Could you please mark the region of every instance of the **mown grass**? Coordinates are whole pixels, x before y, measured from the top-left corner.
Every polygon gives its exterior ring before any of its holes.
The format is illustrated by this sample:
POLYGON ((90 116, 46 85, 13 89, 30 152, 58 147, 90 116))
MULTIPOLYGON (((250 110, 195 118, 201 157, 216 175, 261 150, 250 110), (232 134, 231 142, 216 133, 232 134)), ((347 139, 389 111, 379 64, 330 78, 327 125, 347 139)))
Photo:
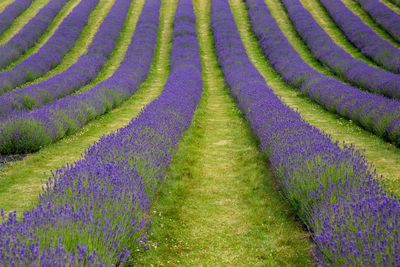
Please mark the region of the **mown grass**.
POLYGON ((0 12, 1 12, 10 4, 15 0, 4 0, 0 2, 0 12))
MULTIPOLYGON (((136 93, 119 107, 91 122, 78 131, 78 132, 42 149, 38 152, 29 155, 22 161, 7 164, 5 168, 0 171, 0 208, 4 208, 6 215, 13 210, 18 210, 17 216, 21 216, 23 211, 30 208, 37 202, 39 193, 43 184, 50 175, 50 171, 63 166, 67 163, 72 163, 80 158, 82 153, 92 144, 102 136, 123 127, 128 124, 130 120, 139 114, 142 108, 148 104, 158 96, 161 92, 169 72, 168 69, 171 28, 171 24, 173 13, 164 1, 161 10, 161 16, 158 42, 153 63, 150 72, 149 76, 136 93)), ((135 0, 134 5, 141 9, 146 0, 135 0)), ((133 16, 137 16, 140 14, 135 12, 133 16)))
POLYGON ((116 0, 100 0, 99 3, 89 16, 89 20, 87 24, 82 31, 80 36, 70 51, 65 54, 61 63, 51 70, 42 76, 30 82, 23 85, 24 87, 30 84, 34 84, 47 79, 65 70, 78 60, 81 55, 87 52, 87 49, 92 41, 101 24, 115 1, 116 0))
POLYGON ((195 113, 192 124, 179 143, 177 151, 168 170, 168 178, 161 189, 162 193, 151 211, 153 223, 149 238, 150 250, 143 253, 138 252, 133 255, 133 266, 300 266, 312 265, 312 260, 309 253, 308 236, 294 216, 286 202, 275 189, 274 179, 268 168, 267 161, 258 150, 258 145, 250 130, 249 126, 225 86, 223 75, 218 65, 214 50, 209 16, 210 2, 205 0, 194 1, 197 18, 197 28, 200 39, 200 50, 203 68, 204 92, 198 108, 195 113))
POLYGON ((9 41, 25 24, 39 12, 41 8, 45 6, 49 1, 50 0, 44 0, 40 1, 36 0, 37 1, 33 1, 31 5, 17 17, 16 18, 11 25, 0 37, 0 45, 5 43, 9 41))
POLYGON ((376 67, 380 67, 370 59, 362 54, 360 50, 351 43, 331 18, 324 7, 320 3, 318 0, 300 0, 302 4, 311 14, 316 21, 324 30, 331 38, 334 42, 340 46, 348 53, 354 57, 365 62, 370 65, 376 67))
POLYGON ((377 24, 374 21, 369 15, 366 11, 364 11, 358 3, 353 0, 341 0, 347 7, 350 10, 361 19, 364 23, 370 27, 382 38, 388 41, 394 46, 400 49, 400 42, 396 41, 392 36, 377 24))
MULTIPOLYGON (((13 67, 27 58, 31 55, 37 52, 47 41, 53 34, 57 29, 59 25, 64 19, 73 9, 75 6, 79 4, 80 0, 70 0, 61 10, 54 19, 51 23, 48 28, 42 35, 33 47, 32 47, 24 54, 17 60, 10 64, 5 68, 0 71, 6 71, 12 69, 13 67)), ((35 2, 41 2, 36 0, 35 2)), ((8 37, 11 38, 12 36, 8 37)), ((29 19, 31 18, 30 16, 29 19)))
MULTIPOLYGON (((299 112, 304 120, 330 135, 333 141, 353 143, 356 148, 364 152, 366 159, 376 167, 378 173, 383 175, 382 179, 386 184, 390 192, 400 195, 400 174, 399 170, 400 162, 400 150, 394 146, 371 133, 364 130, 353 122, 343 118, 326 110, 306 97, 300 95, 296 88, 289 86, 279 75, 272 67, 266 59, 262 50, 255 36, 252 32, 246 9, 244 3, 238 0, 231 0, 235 3, 232 7, 239 30, 248 55, 265 79, 270 87, 276 94, 282 98, 283 102, 299 112)), ((269 4, 274 1, 268 1, 269 4)))

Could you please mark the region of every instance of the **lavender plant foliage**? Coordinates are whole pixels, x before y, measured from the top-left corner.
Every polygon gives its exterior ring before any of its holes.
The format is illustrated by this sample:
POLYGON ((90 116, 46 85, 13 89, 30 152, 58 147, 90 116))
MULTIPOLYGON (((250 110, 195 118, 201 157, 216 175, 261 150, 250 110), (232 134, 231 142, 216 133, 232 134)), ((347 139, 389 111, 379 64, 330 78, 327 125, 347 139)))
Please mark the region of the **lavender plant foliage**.
POLYGON ((0 153, 5 154, 12 154, 36 151, 42 147, 63 137, 74 132, 93 119, 109 111, 120 104, 127 99, 136 91, 147 76, 151 65, 157 41, 157 32, 159 20, 157 9, 153 12, 143 11, 139 19, 131 42, 119 67, 111 77, 99 83, 86 92, 74 95, 70 95, 51 103, 45 105, 40 108, 30 112, 26 110, 22 111, 16 110, 9 114, 3 114, 0 118, 0 153))
POLYGON ((305 42, 315 57, 324 64, 326 65, 337 74, 353 84, 360 87, 389 97, 400 99, 400 75, 396 74, 377 68, 372 67, 360 60, 354 58, 332 40, 329 36, 319 25, 313 18, 310 13, 306 10, 298 0, 282 0, 283 3, 295 28, 301 37, 305 42))
POLYGON ((46 30, 55 17, 63 7, 69 0, 51 0, 48 4, 39 11, 34 18, 33 18, 12 38, 5 44, 0 47, 0 69, 5 67, 12 62, 19 58, 20 56, 28 51, 28 49, 35 45, 35 44, 39 38, 46 30))
POLYGON ((107 15, 100 27, 88 49, 87 53, 83 54, 73 65, 66 70, 48 79, 38 83, 32 84, 28 86, 8 92, 0 96, 0 114, 10 113, 14 110, 29 110, 40 107, 45 104, 56 100, 74 92, 81 87, 91 82, 99 72, 113 51, 117 42, 121 30, 128 12, 131 0, 117 0, 107 15))
MULTIPOLYGON (((190 125, 192 116, 200 98, 202 89, 201 66, 195 23, 195 18, 190 0, 180 0, 174 20, 174 34, 171 57, 171 72, 161 95, 144 109, 137 118, 132 120, 129 125, 101 139, 87 150, 82 159, 57 171, 49 181, 48 188, 41 195, 37 208, 25 212, 21 221, 17 222, 15 215, 11 213, 8 219, 0 225, 0 260, 3 264, 36 264, 42 266, 110 266, 123 265, 132 250, 146 243, 146 228, 149 221, 147 213, 154 196, 165 177, 165 169, 169 165, 172 153, 183 131, 190 125)), ((144 21, 157 21, 160 0, 148 0, 144 6, 139 31, 145 32, 150 24, 143 24, 144 21)))
MULTIPOLYGON (((217 57, 230 90, 250 124, 253 131, 260 141, 261 150, 268 156, 280 191, 288 200, 312 232, 315 240, 314 252, 319 264, 326 266, 359 266, 371 262, 371 266, 382 265, 399 265, 399 252, 398 239, 400 224, 400 202, 392 196, 387 195, 372 169, 363 156, 351 146, 345 146, 342 150, 338 144, 331 141, 329 136, 304 121, 299 114, 283 104, 268 86, 261 75, 250 61, 243 46, 227 1, 212 0, 211 23, 217 57)), ((250 15, 258 14, 260 19, 265 12, 263 0, 246 0, 250 15)), ((259 29, 264 29, 265 25, 261 25, 259 29)))
POLYGON ((300 92, 330 111, 338 113, 342 116, 352 120, 367 130, 372 132, 381 137, 392 142, 397 145, 400 145, 400 101, 396 99, 391 99, 375 94, 371 94, 357 89, 338 80, 320 73, 305 63, 283 34, 271 14, 264 2, 260 1, 256 2, 260 9, 256 11, 252 10, 249 14, 251 25, 267 58, 272 66, 282 77, 287 82, 294 87, 298 88, 300 92))
POLYGON ((91 12, 98 4, 99 0, 82 0, 63 21, 55 32, 47 42, 37 52, 18 64, 11 70, 0 73, 0 94, 1 94, 23 84, 41 76, 57 65, 62 61, 63 57, 73 46, 75 42, 79 37, 81 32, 88 21, 88 18, 91 12))
POLYGON ((17 17, 30 6, 33 1, 34 0, 15 0, 15 1, 6 7, 0 14, 0 35, 4 33, 5 30, 7 30, 15 19, 17 17))
POLYGON ((331 17, 346 36, 363 54, 370 58, 375 62, 388 70, 396 73, 400 73, 400 50, 395 47, 389 42, 378 35, 357 16, 350 11, 341 1, 319 0, 331 17))
POLYGON ((387 0, 390 2, 399 7, 400 7, 400 0, 387 0))
POLYGON ((389 33, 392 37, 398 41, 400 41, 400 14, 391 9, 387 6, 379 1, 375 0, 356 0, 361 6, 371 17, 374 21, 389 33))

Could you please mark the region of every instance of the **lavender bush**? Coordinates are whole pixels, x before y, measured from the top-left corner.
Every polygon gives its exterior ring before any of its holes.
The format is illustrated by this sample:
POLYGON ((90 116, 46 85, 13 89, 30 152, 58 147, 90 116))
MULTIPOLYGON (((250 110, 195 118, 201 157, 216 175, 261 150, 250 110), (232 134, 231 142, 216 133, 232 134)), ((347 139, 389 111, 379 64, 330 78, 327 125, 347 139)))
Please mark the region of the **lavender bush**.
POLYGON ((323 0, 319 0, 331 17, 346 36, 363 54, 372 59, 372 60, 386 69, 396 73, 400 73, 400 50, 395 47, 386 40, 382 38, 368 26, 357 16, 350 11, 341 1, 323 0))
MULTIPOLYGON (((183 131, 190 125, 192 116, 200 98, 202 89, 201 66, 195 23, 195 17, 190 0, 180 0, 174 20, 174 34, 171 57, 171 72, 162 94, 142 111, 137 118, 132 120, 129 125, 101 139, 87 150, 82 160, 58 170, 49 181, 48 187, 41 196, 37 208, 25 212, 21 222, 17 221, 15 214, 11 213, 8 219, 0 225, 0 261, 4 264, 36 264, 42 266, 110 266, 121 265, 127 260, 131 250, 144 245, 146 238, 146 227, 149 222, 148 209, 161 183, 165 178, 165 169, 169 165, 172 153, 183 131)), ((158 20, 159 0, 147 0, 141 16, 138 31, 148 31, 147 27, 158 20)))
POLYGON ((20 111, 16 110, 9 114, 3 114, 0 118, 0 154, 10 154, 30 152, 39 150, 42 147, 61 138, 66 135, 71 134, 91 120, 109 111, 120 104, 127 99, 136 91, 147 76, 151 65, 157 41, 157 32, 159 20, 156 9, 153 13, 143 12, 137 24, 131 43, 128 48, 124 58, 119 67, 111 77, 101 82, 89 90, 83 93, 75 95, 70 95, 56 101, 43 106, 31 112, 27 110, 20 111))
MULTIPOLYGON (((218 60, 232 94, 249 122, 254 133, 260 141, 261 150, 268 156, 280 191, 288 200, 312 232, 315 242, 314 251, 318 263, 327 266, 398 265, 400 252, 398 240, 400 225, 400 202, 393 196, 387 195, 372 169, 361 154, 351 146, 346 146, 342 149, 321 131, 305 122, 298 113, 285 106, 266 84, 261 75, 250 61, 243 46, 227 1, 212 0, 211 23, 218 60)), ((264 0, 247 0, 246 4, 250 15, 258 14, 262 18, 266 13, 264 0)), ((264 31, 266 26, 262 24, 259 29, 264 31)))
POLYGON ((368 90, 374 92, 398 99, 400 98, 400 75, 395 74, 381 69, 372 67, 360 60, 354 58, 332 40, 329 36, 319 25, 313 18, 310 13, 306 10, 298 0, 284 0, 282 1, 295 28, 301 37, 305 42, 315 57, 325 65, 326 65, 338 75, 355 85, 368 90))
POLYGON ((39 11, 36 16, 29 21, 18 33, 5 44, 0 47, 0 69, 5 67, 12 62, 19 58, 20 56, 28 51, 28 49, 35 45, 35 44, 39 38, 46 30, 55 17, 63 7, 69 0, 51 0, 48 4, 39 11))
POLYGON ((400 41, 400 14, 394 11, 388 7, 384 4, 376 0, 356 0, 362 7, 371 17, 374 21, 389 33, 392 37, 398 41, 400 41))
POLYGON ((87 53, 83 54, 73 65, 66 70, 46 80, 15 90, 6 93, 0 96, 0 114, 10 113, 14 110, 21 110, 38 108, 45 104, 56 100, 74 92, 76 90, 92 81, 104 65, 114 49, 121 31, 130 6, 131 0, 117 0, 104 20, 89 47, 87 53))
POLYGON ((0 35, 4 33, 5 30, 7 30, 15 19, 17 17, 30 6, 33 1, 34 0, 15 0, 15 1, 6 7, 0 14, 0 35))
POLYGON ((11 70, 0 73, 0 94, 1 94, 23 84, 41 76, 57 65, 62 61, 63 57, 73 46, 75 42, 79 37, 81 32, 88 21, 88 18, 91 12, 98 4, 99 0, 82 0, 63 21, 55 32, 47 42, 37 52, 18 64, 11 70))
POLYGON ((328 110, 339 114, 359 124, 367 130, 372 132, 379 136, 392 142, 397 145, 400 145, 400 101, 361 91, 338 80, 320 73, 305 63, 283 34, 264 3, 260 2, 256 4, 261 8, 257 12, 253 11, 249 13, 251 25, 255 33, 266 56, 274 69, 281 75, 283 79, 302 93, 328 110))

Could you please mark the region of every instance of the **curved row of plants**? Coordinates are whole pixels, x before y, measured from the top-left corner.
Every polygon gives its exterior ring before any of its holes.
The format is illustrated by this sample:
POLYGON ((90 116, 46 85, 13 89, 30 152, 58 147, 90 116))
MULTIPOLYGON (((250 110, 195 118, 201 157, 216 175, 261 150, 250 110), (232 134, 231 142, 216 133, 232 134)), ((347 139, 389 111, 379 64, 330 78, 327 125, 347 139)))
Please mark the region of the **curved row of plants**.
POLYGON ((71 134, 95 118, 109 111, 130 97, 140 86, 147 76, 151 65, 157 41, 158 19, 156 25, 154 20, 147 20, 146 17, 149 16, 145 11, 142 15, 123 60, 118 68, 111 77, 99 83, 95 86, 81 94, 67 96, 56 101, 45 105, 31 112, 26 110, 22 111, 16 111, 10 114, 5 114, 0 119, 1 123, 0 128, 0 154, 12 154, 33 152, 67 135, 71 134))
POLYGON ((400 75, 377 68, 373 67, 362 61, 353 57, 333 41, 330 37, 314 19, 310 13, 303 7, 299 0, 282 0, 294 27, 311 51, 314 57, 326 65, 338 75, 355 85, 373 92, 385 95, 389 97, 400 98, 400 75))
POLYGON ((341 1, 319 0, 320 2, 325 8, 330 16, 351 42, 365 55, 381 66, 388 70, 396 73, 400 73, 400 50, 394 46, 388 41, 381 37, 361 20, 360 18, 347 8, 341 1))
POLYGON ((0 94, 11 90, 44 74, 56 66, 63 60, 63 56, 72 48, 75 42, 79 37, 83 29, 88 22, 89 15, 99 2, 99 0, 82 0, 63 21, 55 32, 47 42, 40 48, 38 52, 32 55, 18 64, 11 70, 0 73, 0 94))
POLYGON ((52 77, 41 82, 29 85, 25 87, 8 92, 0 96, 0 114, 11 113, 17 110, 26 110, 26 112, 35 108, 39 108, 43 105, 54 101, 72 93, 81 87, 91 82, 98 74, 114 50, 128 12, 131 0, 116 0, 116 1, 104 20, 96 34, 86 53, 82 55, 73 65, 64 71, 52 77))
MULTIPOLYGON (((320 264, 337 266, 358 265, 386 265, 398 263, 400 259, 399 239, 400 213, 400 202, 393 196, 388 196, 381 184, 362 155, 351 146, 344 146, 343 150, 326 135, 316 128, 306 123, 299 114, 283 104, 267 85, 261 75, 250 61, 243 46, 227 1, 212 0, 211 23, 218 60, 230 89, 260 142, 262 151, 269 157, 272 169, 277 179, 278 188, 293 206, 299 216, 313 233, 315 257, 320 264)), ((246 0, 250 15, 258 13, 260 20, 264 1, 246 0)), ((264 30, 265 25, 257 26, 264 30)))
POLYGON ((356 0, 360 5, 371 17, 374 21, 384 29, 395 39, 400 42, 400 14, 396 12, 384 4, 377 0, 356 0))
POLYGON ((400 146, 400 101, 395 99, 389 99, 383 96, 377 94, 373 94, 359 90, 338 80, 320 73, 311 67, 303 60, 284 35, 264 2, 258 1, 259 10, 249 13, 251 25, 267 58, 273 67, 282 77, 287 83, 296 88, 305 95, 328 110, 339 114, 357 123, 367 130, 400 146))
POLYGON ((6 7, 0 14, 0 35, 4 33, 3 32, 9 28, 15 19, 17 17, 24 11, 32 4, 33 0, 15 0, 15 1, 6 7))
POLYGON ((22 55, 28 51, 28 49, 34 46, 41 35, 46 31, 50 24, 57 15, 69 0, 51 0, 48 4, 39 11, 34 18, 33 18, 16 34, 10 39, 7 43, 0 46, 0 69, 8 66, 12 62, 18 59, 22 55))
MULTIPOLYGON (((106 265, 121 265, 126 262, 131 251, 146 244, 146 229, 149 223, 148 211, 153 199, 165 177, 165 170, 169 165, 172 154, 181 134, 190 124, 202 91, 201 66, 193 9, 190 0, 180 0, 174 20, 174 30, 171 59, 171 73, 160 96, 150 104, 124 128, 101 139, 87 150, 83 159, 56 171, 46 191, 41 195, 37 208, 25 212, 21 222, 17 222, 15 214, 11 214, 7 220, 0 225, 0 259, 3 265, 13 263, 48 265, 85 265, 89 266, 106 265)), ((150 24, 157 25, 160 5, 160 0, 147 0, 137 27, 144 32, 150 24)))

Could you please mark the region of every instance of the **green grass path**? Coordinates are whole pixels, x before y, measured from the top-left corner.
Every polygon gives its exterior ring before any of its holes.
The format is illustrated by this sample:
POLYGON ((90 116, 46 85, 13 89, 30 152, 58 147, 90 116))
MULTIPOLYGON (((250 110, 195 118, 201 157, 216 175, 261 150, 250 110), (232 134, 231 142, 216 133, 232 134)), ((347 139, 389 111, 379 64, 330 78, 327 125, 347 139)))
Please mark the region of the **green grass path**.
POLYGON ((242 116, 224 83, 223 76, 214 53, 209 14, 210 3, 206 0, 196 0, 195 7, 203 68, 204 92, 190 129, 183 136, 168 172, 168 178, 162 189, 162 194, 152 210, 153 224, 149 238, 150 250, 144 253, 135 253, 133 265, 156 266, 300 266, 310 265, 311 260, 306 232, 302 230, 301 225, 294 217, 285 201, 275 189, 273 178, 268 169, 267 161, 258 150, 258 145, 249 128, 248 124, 242 116))
MULTIPOLYGON (((350 121, 327 111, 317 104, 313 102, 308 98, 299 95, 298 91, 284 82, 278 74, 267 61, 261 48, 255 36, 252 32, 246 9, 244 3, 238 0, 232 0, 232 8, 240 33, 248 55, 265 79, 270 87, 288 105, 293 109, 298 110, 304 120, 320 129, 326 133, 331 135, 332 140, 345 141, 354 144, 358 150, 366 149, 365 153, 366 159, 376 167, 378 173, 383 175, 383 179, 387 185, 390 191, 400 195, 400 174, 399 170, 400 162, 400 149, 384 141, 380 138, 356 125, 350 121)), ((268 1, 269 4, 275 1, 268 1)))
MULTIPOLYGON (((8 164, 5 168, 0 171, 0 208, 3 208, 7 214, 14 209, 18 211, 19 217, 23 210, 30 208, 38 199, 38 195, 41 190, 42 180, 46 180, 49 175, 49 171, 61 167, 67 163, 72 163, 80 158, 85 149, 103 135, 115 130, 126 125, 134 117, 140 112, 142 108, 156 98, 161 92, 169 72, 168 70, 170 39, 174 10, 164 2, 161 11, 161 19, 162 23, 160 25, 157 49, 149 76, 137 92, 128 100, 119 107, 91 122, 73 135, 65 138, 43 149, 36 153, 28 155, 23 161, 8 164), (46 175, 42 172, 47 171, 46 175)), ((137 0, 134 3, 140 10, 146 0, 137 0)), ((135 22, 140 12, 135 12, 131 18, 135 22)))
POLYGON ((392 3, 388 0, 378 0, 383 3, 387 6, 393 10, 398 13, 400 13, 400 7, 397 6, 392 3))

